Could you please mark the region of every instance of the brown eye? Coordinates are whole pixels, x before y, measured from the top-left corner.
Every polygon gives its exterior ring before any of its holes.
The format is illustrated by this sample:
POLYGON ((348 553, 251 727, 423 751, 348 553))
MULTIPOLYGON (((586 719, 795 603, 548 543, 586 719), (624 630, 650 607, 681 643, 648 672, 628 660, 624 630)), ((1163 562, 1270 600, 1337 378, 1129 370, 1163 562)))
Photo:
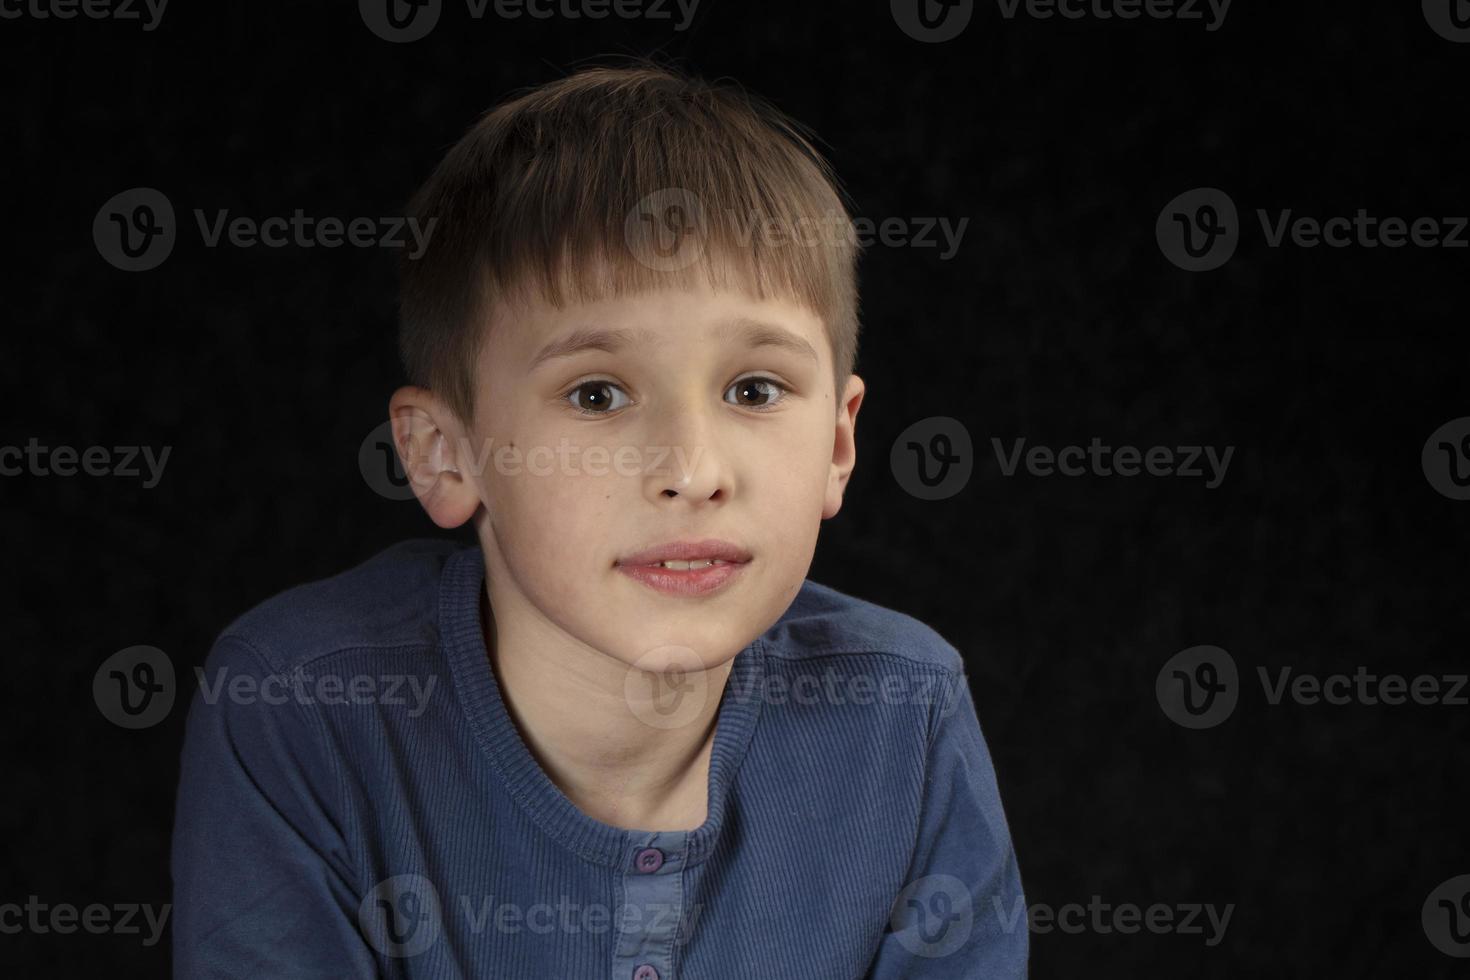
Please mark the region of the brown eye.
POLYGON ((567 399, 573 408, 579 412, 587 415, 606 414, 626 404, 626 395, 623 399, 623 404, 615 404, 616 398, 615 393, 621 394, 621 389, 609 382, 597 380, 580 383, 567 394, 567 399))
POLYGON ((735 403, 747 408, 760 409, 771 408, 787 390, 781 384, 768 378, 752 377, 737 381, 729 390, 735 393, 735 403))

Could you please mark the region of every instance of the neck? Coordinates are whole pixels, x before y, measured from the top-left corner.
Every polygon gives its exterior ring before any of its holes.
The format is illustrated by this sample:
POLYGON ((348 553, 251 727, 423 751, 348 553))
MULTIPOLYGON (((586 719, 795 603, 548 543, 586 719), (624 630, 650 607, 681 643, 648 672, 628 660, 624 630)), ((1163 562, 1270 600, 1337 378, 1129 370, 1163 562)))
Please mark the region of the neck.
POLYGON ((633 667, 582 644, 567 644, 565 636, 527 603, 523 609, 487 575, 487 591, 481 593, 481 618, 489 659, 508 711, 527 746, 553 783, 585 814, 613 826, 646 830, 693 830, 707 818, 709 764, 721 694, 733 666, 730 660, 694 679, 706 694, 697 714, 680 714, 680 725, 664 729, 650 724, 629 698, 660 690, 661 679, 652 673, 629 680, 633 667))

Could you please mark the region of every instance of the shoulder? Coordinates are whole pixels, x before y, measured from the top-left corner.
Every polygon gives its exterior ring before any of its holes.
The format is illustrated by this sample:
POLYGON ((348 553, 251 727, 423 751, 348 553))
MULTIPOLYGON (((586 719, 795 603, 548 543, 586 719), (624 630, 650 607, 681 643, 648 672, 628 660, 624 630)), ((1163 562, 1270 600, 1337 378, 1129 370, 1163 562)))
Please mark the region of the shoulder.
POLYGON ((916 669, 928 669, 946 673, 963 674, 964 664, 958 650, 933 628, 910 615, 842 592, 807 578, 788 610, 761 638, 767 653, 780 661, 816 661, 848 655, 885 655, 916 669))
POLYGON ((290 671, 322 657, 348 649, 428 647, 436 643, 440 579, 447 561, 468 546, 444 539, 411 539, 392 545, 355 566, 333 576, 296 585, 262 601, 231 622, 220 634, 218 648, 228 647, 231 641, 252 649, 270 671, 290 671))

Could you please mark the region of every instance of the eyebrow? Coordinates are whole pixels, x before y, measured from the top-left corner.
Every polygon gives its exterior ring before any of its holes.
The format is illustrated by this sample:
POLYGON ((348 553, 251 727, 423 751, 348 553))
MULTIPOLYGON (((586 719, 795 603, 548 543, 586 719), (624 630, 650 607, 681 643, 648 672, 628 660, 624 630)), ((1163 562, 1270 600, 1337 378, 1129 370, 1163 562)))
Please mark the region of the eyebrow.
MULTIPOLYGON (((603 328, 580 328, 545 345, 531 360, 529 370, 535 370, 545 362, 593 350, 615 353, 638 344, 651 345, 658 342, 657 334, 645 329, 603 328)), ((749 349, 770 347, 787 351, 815 362, 820 360, 817 352, 808 341, 787 329, 768 322, 742 317, 720 323, 714 330, 719 339, 743 339, 749 349)))

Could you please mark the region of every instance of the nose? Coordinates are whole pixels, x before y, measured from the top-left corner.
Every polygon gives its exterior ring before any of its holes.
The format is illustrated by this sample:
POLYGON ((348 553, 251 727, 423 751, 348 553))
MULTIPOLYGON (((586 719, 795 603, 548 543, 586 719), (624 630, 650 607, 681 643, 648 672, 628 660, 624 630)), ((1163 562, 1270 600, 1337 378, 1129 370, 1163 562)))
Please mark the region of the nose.
POLYGON ((727 499, 733 489, 733 471, 722 451, 719 435, 721 427, 718 407, 695 404, 692 395, 669 410, 666 423, 657 430, 663 435, 652 448, 649 470, 645 476, 646 493, 654 500, 682 500, 692 503, 727 499))

